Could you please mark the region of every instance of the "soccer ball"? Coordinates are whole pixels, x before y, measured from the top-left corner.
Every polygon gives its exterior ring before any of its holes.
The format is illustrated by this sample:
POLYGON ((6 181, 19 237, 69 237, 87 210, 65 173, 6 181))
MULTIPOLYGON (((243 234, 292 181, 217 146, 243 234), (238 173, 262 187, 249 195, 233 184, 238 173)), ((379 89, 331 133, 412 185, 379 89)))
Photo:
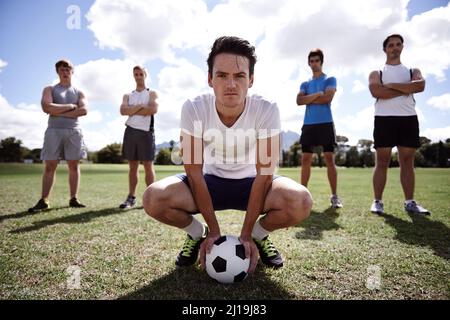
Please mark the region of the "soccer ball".
POLYGON ((240 282, 246 278, 250 260, 245 257, 245 249, 237 237, 229 235, 225 235, 215 241, 210 253, 206 255, 206 271, 210 277, 222 283, 229 283, 240 282))

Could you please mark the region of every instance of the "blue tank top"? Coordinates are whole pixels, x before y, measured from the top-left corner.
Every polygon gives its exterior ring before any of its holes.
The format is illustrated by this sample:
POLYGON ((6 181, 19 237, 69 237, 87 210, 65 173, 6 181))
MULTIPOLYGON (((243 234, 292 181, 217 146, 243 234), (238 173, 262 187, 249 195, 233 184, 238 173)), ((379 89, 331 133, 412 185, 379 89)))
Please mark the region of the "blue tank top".
MULTIPOLYGON (((60 104, 78 104, 79 97, 79 93, 73 86, 67 87, 62 86, 60 83, 52 87, 52 91, 53 103, 60 104)), ((79 126, 78 118, 70 118, 59 116, 54 116, 50 115, 48 121, 48 128, 58 128, 69 129, 78 128, 79 126)))

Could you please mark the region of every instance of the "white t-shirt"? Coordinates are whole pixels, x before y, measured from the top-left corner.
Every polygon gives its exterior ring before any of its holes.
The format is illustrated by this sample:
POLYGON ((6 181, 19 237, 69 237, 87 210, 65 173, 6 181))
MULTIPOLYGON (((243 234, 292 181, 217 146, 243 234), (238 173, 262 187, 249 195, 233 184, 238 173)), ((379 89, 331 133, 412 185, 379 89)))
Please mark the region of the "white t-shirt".
POLYGON ((225 126, 219 117, 215 104, 215 95, 206 94, 185 102, 182 108, 180 128, 183 132, 195 137, 203 139, 203 173, 230 179, 238 179, 256 176, 256 145, 257 139, 263 139, 274 136, 280 133, 280 119, 279 110, 276 104, 268 101, 259 96, 247 96, 244 110, 236 122, 230 127, 225 126))
MULTIPOLYGON (((140 115, 132 115, 128 117, 128 118, 125 124, 133 128, 145 131, 150 131, 151 115, 146 116, 140 115)), ((128 102, 128 106, 144 105, 148 105, 149 101, 149 91, 145 89, 139 92, 135 90, 129 95, 128 102)))
MULTIPOLYGON (((412 94, 406 96, 404 95, 388 99, 378 99, 375 104, 375 116, 411 116, 416 115, 415 106, 415 101, 412 94)), ((382 70, 381 80, 383 84, 394 83, 407 83, 411 82, 411 78, 410 69, 406 68, 403 64, 395 65, 390 65, 386 64, 382 70)))

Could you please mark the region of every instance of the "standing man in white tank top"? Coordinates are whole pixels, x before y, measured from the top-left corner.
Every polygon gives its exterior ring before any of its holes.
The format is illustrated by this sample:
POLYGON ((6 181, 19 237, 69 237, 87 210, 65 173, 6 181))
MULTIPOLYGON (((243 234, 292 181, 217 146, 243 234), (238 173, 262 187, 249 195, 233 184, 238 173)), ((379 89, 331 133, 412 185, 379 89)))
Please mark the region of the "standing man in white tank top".
POLYGON ((41 158, 45 163, 45 167, 42 182, 42 191, 41 198, 34 207, 29 208, 28 212, 36 212, 50 208, 48 197, 51 191, 54 181, 57 166, 60 159, 66 160, 69 168, 69 176, 70 196, 69 207, 86 207, 77 198, 80 176, 79 161, 86 156, 86 152, 84 144, 81 130, 79 126, 78 117, 87 115, 87 102, 84 93, 71 85, 71 79, 73 72, 73 65, 68 60, 60 60, 55 64, 56 71, 59 77, 59 83, 54 86, 49 86, 44 89, 41 103, 43 111, 49 115, 48 123, 48 127, 45 133, 44 144, 41 153, 41 158))
POLYGON ((146 88, 145 81, 147 74, 145 68, 136 65, 133 69, 133 75, 136 82, 136 89, 130 94, 124 95, 120 110, 121 115, 127 115, 126 128, 124 135, 122 153, 124 158, 128 160, 129 166, 129 192, 127 198, 119 207, 122 209, 127 209, 135 206, 136 202, 135 194, 138 181, 138 174, 139 162, 142 161, 145 171, 145 179, 147 187, 154 182, 155 176, 153 162, 155 155, 154 115, 157 111, 158 106, 156 102, 157 96, 155 92, 146 88))
POLYGON ((377 99, 375 106, 374 139, 376 152, 376 164, 373 176, 374 198, 370 211, 377 214, 384 214, 384 209, 382 199, 387 177, 387 170, 390 163, 392 147, 396 146, 398 150, 400 169, 400 178, 405 198, 405 212, 429 215, 429 211, 417 204, 414 199, 415 176, 414 163, 416 149, 420 146, 419 139, 419 127, 413 94, 424 91, 425 87, 425 82, 419 69, 409 69, 401 63, 400 58, 403 48, 403 37, 397 33, 387 37, 383 43, 383 49, 386 54, 386 63, 382 71, 372 71, 369 77, 369 89, 373 97, 377 99))

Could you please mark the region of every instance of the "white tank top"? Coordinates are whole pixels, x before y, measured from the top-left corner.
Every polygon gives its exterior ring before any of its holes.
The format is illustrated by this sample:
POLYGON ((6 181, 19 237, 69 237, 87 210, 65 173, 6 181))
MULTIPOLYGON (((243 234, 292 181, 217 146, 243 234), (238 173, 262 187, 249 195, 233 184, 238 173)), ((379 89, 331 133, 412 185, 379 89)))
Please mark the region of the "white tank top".
MULTIPOLYGON (((125 124, 133 128, 145 131, 150 131, 151 115, 146 116, 138 115, 132 115, 128 117, 128 118, 125 124)), ((145 89, 145 90, 139 92, 135 90, 129 95, 128 102, 129 106, 141 105, 139 104, 147 105, 149 102, 149 91, 145 89)))
MULTIPOLYGON (((406 96, 404 95, 388 99, 378 99, 375 104, 375 116, 416 116, 415 101, 412 93, 406 96)), ((390 65, 386 64, 382 70, 381 77, 381 81, 383 84, 394 83, 407 83, 411 82, 411 75, 410 70, 402 64, 396 65, 390 65)))

